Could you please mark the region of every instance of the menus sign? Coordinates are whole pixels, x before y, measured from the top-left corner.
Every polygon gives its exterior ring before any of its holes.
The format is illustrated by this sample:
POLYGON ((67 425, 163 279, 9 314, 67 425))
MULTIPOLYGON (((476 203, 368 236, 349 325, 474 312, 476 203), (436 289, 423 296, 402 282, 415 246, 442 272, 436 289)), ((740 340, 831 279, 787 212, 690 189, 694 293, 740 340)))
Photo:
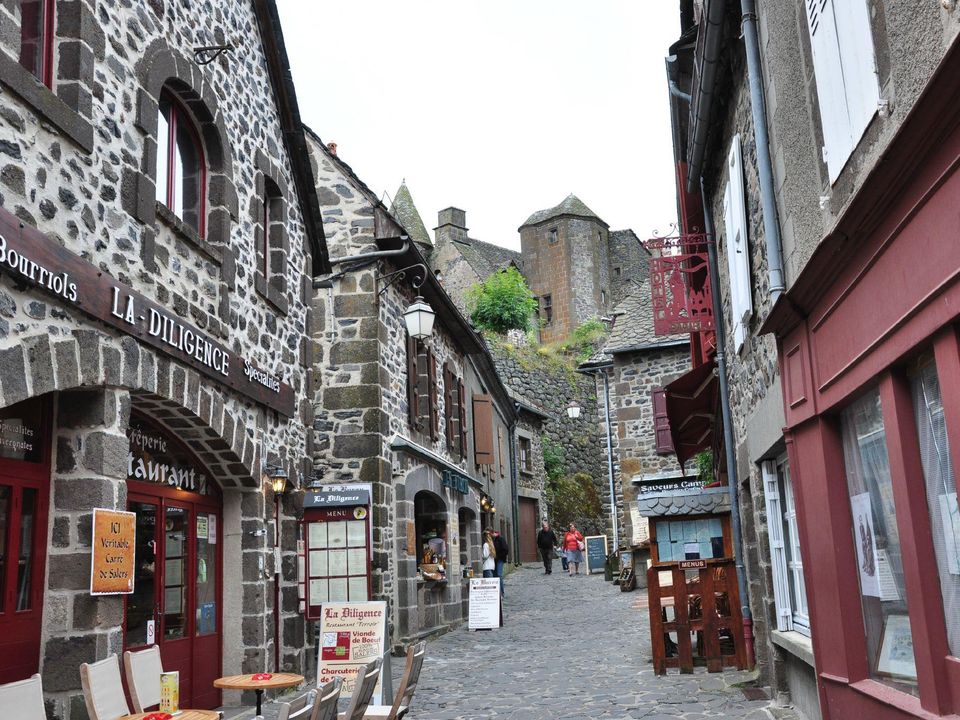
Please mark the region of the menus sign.
POLYGON ((683 560, 678 562, 679 569, 702 569, 707 567, 707 562, 703 559, 694 559, 690 560, 683 560))
POLYGON ((607 538, 604 534, 597 536, 589 536, 584 539, 586 547, 586 568, 587 574, 591 574, 595 572, 603 572, 607 554, 607 538))
POLYGON ((294 415, 293 388, 258 367, 155 302, 123 285, 97 267, 61 246, 33 228, 23 227, 15 216, 0 208, 0 271, 28 285, 37 287, 52 295, 64 305, 75 308, 181 361, 213 379, 289 417, 294 415))
POLYGON ((468 626, 468 630, 490 630, 501 626, 500 587, 500 578, 470 578, 468 626))
POLYGON ((135 513, 102 509, 94 509, 91 562, 91 578, 90 595, 131 594, 134 590, 135 541, 135 513))
MULTIPOLYGON (((341 677, 343 681, 341 697, 349 697, 353 693, 357 671, 385 653, 386 603, 382 601, 359 603, 326 603, 323 608, 320 631, 320 646, 318 650, 317 679, 318 687, 336 677, 341 677)), ((382 704, 382 686, 378 678, 372 704, 382 704)))

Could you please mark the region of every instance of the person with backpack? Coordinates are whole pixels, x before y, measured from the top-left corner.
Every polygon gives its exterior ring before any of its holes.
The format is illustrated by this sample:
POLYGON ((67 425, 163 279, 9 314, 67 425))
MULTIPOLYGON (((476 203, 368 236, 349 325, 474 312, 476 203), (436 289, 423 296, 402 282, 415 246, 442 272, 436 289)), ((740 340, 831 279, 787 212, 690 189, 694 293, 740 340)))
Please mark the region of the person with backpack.
POLYGON ((541 554, 546 575, 552 574, 552 565, 553 555, 558 541, 556 535, 549 525, 548 521, 543 521, 542 527, 538 532, 536 538, 536 544, 541 554))
POLYGON ((494 544, 496 551, 496 575, 500 580, 500 591, 501 597, 504 597, 504 569, 509 553, 509 547, 504 537, 498 532, 493 532, 494 544))

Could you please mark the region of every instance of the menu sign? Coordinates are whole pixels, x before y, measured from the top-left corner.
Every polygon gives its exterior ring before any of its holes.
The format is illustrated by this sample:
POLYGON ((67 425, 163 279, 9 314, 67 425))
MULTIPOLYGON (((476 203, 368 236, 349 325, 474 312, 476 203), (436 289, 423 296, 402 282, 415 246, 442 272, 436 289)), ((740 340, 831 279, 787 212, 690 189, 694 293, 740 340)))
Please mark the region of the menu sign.
POLYGON ((289 417, 294 415, 293 389, 275 376, 264 371, 154 301, 120 283, 97 267, 61 246, 33 228, 23 227, 15 216, 0 208, 0 271, 20 281, 53 294, 57 299, 191 366, 211 378, 289 417))
POLYGON ((91 555, 91 578, 90 595, 131 594, 134 590, 135 539, 135 513, 102 509, 96 508, 93 515, 93 547, 91 555))
POLYGON ((468 630, 492 630, 501 626, 500 584, 499 578, 474 578, 469 580, 468 630))
MULTIPOLYGON (((357 671, 385 653, 386 603, 382 601, 359 603, 328 603, 324 605, 321 619, 320 636, 321 642, 318 654, 317 687, 337 677, 341 677, 344 682, 341 697, 348 697, 353 693, 357 671)), ((382 687, 378 678, 372 704, 382 704, 382 687)))

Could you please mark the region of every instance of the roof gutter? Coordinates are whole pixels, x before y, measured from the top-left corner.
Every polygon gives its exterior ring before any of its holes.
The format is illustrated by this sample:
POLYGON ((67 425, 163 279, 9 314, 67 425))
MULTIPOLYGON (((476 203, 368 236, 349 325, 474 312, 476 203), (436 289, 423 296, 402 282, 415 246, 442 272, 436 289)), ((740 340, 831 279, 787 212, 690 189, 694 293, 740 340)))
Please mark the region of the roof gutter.
POLYGON ((711 0, 704 16, 704 34, 703 51, 699 68, 698 81, 692 101, 693 123, 693 137, 690 148, 690 158, 686 192, 693 193, 697 191, 709 132, 709 124, 717 75, 717 67, 723 39, 722 27, 726 4, 724 0, 711 0))

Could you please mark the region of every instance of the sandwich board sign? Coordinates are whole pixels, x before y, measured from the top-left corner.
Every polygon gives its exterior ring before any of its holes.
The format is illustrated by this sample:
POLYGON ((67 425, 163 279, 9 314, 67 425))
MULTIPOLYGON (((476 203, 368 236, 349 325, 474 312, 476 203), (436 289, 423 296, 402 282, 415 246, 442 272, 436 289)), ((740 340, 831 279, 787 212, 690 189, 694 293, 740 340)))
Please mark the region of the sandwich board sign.
POLYGON ((586 571, 588 575, 597 572, 603 572, 607 554, 607 537, 604 535, 590 536, 585 538, 586 571))
MULTIPOLYGON (((341 696, 348 697, 353 693, 357 671, 372 661, 384 655, 386 639, 385 635, 387 610, 385 601, 350 603, 324 603, 321 616, 320 639, 317 668, 317 683, 318 687, 336 677, 341 677, 343 682, 341 696)), ((373 704, 383 704, 382 672, 374 691, 373 704)))
POLYGON ((500 579, 496 578, 470 578, 469 597, 468 630, 491 630, 501 626, 500 586, 500 579))

